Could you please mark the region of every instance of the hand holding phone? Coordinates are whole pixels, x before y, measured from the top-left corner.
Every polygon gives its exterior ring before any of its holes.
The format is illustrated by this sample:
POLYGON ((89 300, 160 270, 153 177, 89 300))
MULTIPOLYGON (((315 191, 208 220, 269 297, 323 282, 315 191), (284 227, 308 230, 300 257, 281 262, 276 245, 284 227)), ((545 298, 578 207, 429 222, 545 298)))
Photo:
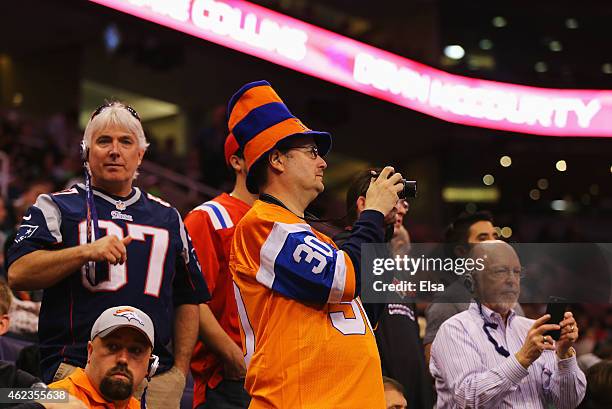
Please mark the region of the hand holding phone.
MULTIPOLYGON (((547 305, 546 314, 550 314, 551 318, 547 323, 559 325, 564 318, 564 314, 568 306, 568 300, 564 298, 551 296, 547 305)), ((559 341, 561 330, 555 330, 549 331, 544 335, 550 335, 555 341, 559 341)))

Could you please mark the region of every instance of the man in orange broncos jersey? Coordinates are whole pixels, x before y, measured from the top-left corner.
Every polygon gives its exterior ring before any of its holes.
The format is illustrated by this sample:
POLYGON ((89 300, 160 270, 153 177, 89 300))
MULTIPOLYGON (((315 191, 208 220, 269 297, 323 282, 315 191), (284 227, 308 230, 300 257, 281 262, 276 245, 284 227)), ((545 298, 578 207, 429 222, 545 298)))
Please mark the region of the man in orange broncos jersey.
POLYGON ((234 136, 230 134, 226 140, 224 150, 226 163, 234 173, 235 177, 234 189, 230 194, 224 193, 197 207, 187 215, 185 222, 204 273, 212 297, 209 302, 200 305, 199 340, 194 350, 191 363, 191 369, 195 382, 193 408, 198 409, 214 408, 233 409, 248 408, 249 397, 244 388, 244 380, 246 369, 241 345, 237 311, 231 275, 228 268, 231 241, 234 233, 235 226, 250 208, 256 198, 246 188, 246 169, 243 154, 234 136))
POLYGON ((268 82, 258 81, 244 86, 230 99, 228 110, 230 131, 244 149, 247 172, 247 189, 261 195, 236 227, 230 257, 230 270, 233 276, 247 370, 245 386, 252 398, 250 408, 325 408, 376 409, 385 407, 380 361, 371 327, 359 299, 361 281, 359 272, 361 244, 383 242, 383 215, 389 212, 398 200, 397 192, 402 189, 401 175, 388 166, 371 183, 366 196, 366 205, 350 236, 340 250, 331 239, 307 225, 304 214, 306 207, 324 190, 323 174, 327 165, 323 157, 331 147, 331 136, 325 132, 312 131, 292 115, 268 82))

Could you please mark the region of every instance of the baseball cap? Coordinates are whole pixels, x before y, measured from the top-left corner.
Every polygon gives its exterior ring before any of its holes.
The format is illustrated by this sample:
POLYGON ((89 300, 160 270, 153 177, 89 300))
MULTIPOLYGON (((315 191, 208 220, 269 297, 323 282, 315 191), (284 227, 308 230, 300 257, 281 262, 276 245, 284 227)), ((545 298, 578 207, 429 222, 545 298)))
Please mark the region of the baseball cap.
POLYGON ((230 133, 226 139, 224 146, 224 155, 226 164, 229 166, 230 161, 230 157, 235 154, 239 149, 239 145, 236 139, 232 133, 230 133))
POLYGON ((117 329, 124 327, 131 327, 136 329, 143 333, 149 341, 152 347, 154 346, 154 328, 153 323, 149 316, 139 309, 131 306, 115 306, 107 309, 98 317, 93 326, 91 332, 90 340, 93 340, 96 336, 105 337, 117 329))

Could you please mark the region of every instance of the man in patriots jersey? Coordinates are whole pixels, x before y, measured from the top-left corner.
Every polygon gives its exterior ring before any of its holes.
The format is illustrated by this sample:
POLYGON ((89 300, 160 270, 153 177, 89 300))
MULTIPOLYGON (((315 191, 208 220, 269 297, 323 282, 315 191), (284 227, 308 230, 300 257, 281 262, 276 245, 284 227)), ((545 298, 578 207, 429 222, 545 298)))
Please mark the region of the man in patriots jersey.
POLYGON ((148 387, 147 400, 151 408, 178 407, 197 334, 198 304, 209 300, 209 294, 191 242, 178 212, 167 203, 132 186, 147 145, 138 114, 130 107, 118 102, 104 104, 94 112, 85 130, 82 144, 86 163, 86 183, 58 193, 41 195, 25 215, 9 254, 9 280, 12 288, 24 290, 44 289, 39 326, 39 337, 43 377, 46 382, 67 377, 77 366, 84 367, 86 363, 88 334, 96 318, 106 309, 115 305, 131 305, 145 311, 156 325, 154 354, 160 357, 159 375, 154 377, 148 387))
POLYGON ((361 243, 383 242, 383 215, 389 212, 397 202, 401 175, 386 166, 377 179, 373 179, 366 195, 366 205, 350 236, 340 250, 330 238, 311 228, 305 219, 305 208, 324 190, 323 175, 327 165, 322 157, 330 150, 331 134, 310 130, 291 114, 278 95, 265 80, 244 85, 231 99, 229 105, 229 129, 244 149, 247 168, 247 188, 253 193, 259 192, 259 198, 236 227, 230 257, 230 270, 233 276, 247 370, 245 386, 252 398, 250 408, 353 408, 376 409, 385 407, 380 361, 371 327, 359 299, 361 243))
POLYGON ((185 224, 192 238, 194 247, 203 269, 208 287, 212 298, 208 303, 200 305, 200 319, 199 332, 201 341, 198 341, 192 357, 191 368, 195 383, 193 408, 247 408, 250 399, 244 388, 244 378, 246 371, 241 345, 238 317, 231 275, 228 269, 231 242, 236 225, 255 201, 256 196, 248 192, 246 185, 246 169, 242 150, 231 133, 226 139, 224 152, 226 163, 235 175, 234 189, 230 194, 224 193, 197 207, 186 216, 185 224))

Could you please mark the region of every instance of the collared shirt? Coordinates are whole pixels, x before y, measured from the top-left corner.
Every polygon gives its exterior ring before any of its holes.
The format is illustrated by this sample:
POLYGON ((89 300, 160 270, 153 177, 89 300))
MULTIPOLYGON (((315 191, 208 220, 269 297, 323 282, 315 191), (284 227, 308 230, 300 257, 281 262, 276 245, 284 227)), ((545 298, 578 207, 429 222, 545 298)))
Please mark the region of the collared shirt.
POLYGON ((435 379, 438 396, 437 408, 496 408, 544 409, 550 404, 554 404, 557 409, 574 409, 585 395, 586 387, 585 375, 577 366, 576 356, 561 360, 556 355, 555 351, 546 350, 526 370, 514 356, 521 348, 534 321, 517 315, 511 310, 506 327, 501 315, 484 306, 481 315, 477 304, 472 302, 469 309, 450 318, 441 326, 432 345, 430 366, 430 370, 435 379), (483 314, 489 323, 497 324, 497 328, 488 328, 491 335, 499 345, 511 353, 507 358, 497 352, 494 346, 488 339, 483 329, 483 314))
MULTIPOLYGON (((69 376, 59 381, 53 383, 49 385, 49 388, 54 389, 66 389, 70 395, 71 395, 82 401, 88 408, 95 409, 115 409, 115 404, 106 400, 102 397, 91 383, 87 375, 82 368, 78 368, 69 376)), ((131 396, 126 409, 140 409, 140 402, 131 396)))

